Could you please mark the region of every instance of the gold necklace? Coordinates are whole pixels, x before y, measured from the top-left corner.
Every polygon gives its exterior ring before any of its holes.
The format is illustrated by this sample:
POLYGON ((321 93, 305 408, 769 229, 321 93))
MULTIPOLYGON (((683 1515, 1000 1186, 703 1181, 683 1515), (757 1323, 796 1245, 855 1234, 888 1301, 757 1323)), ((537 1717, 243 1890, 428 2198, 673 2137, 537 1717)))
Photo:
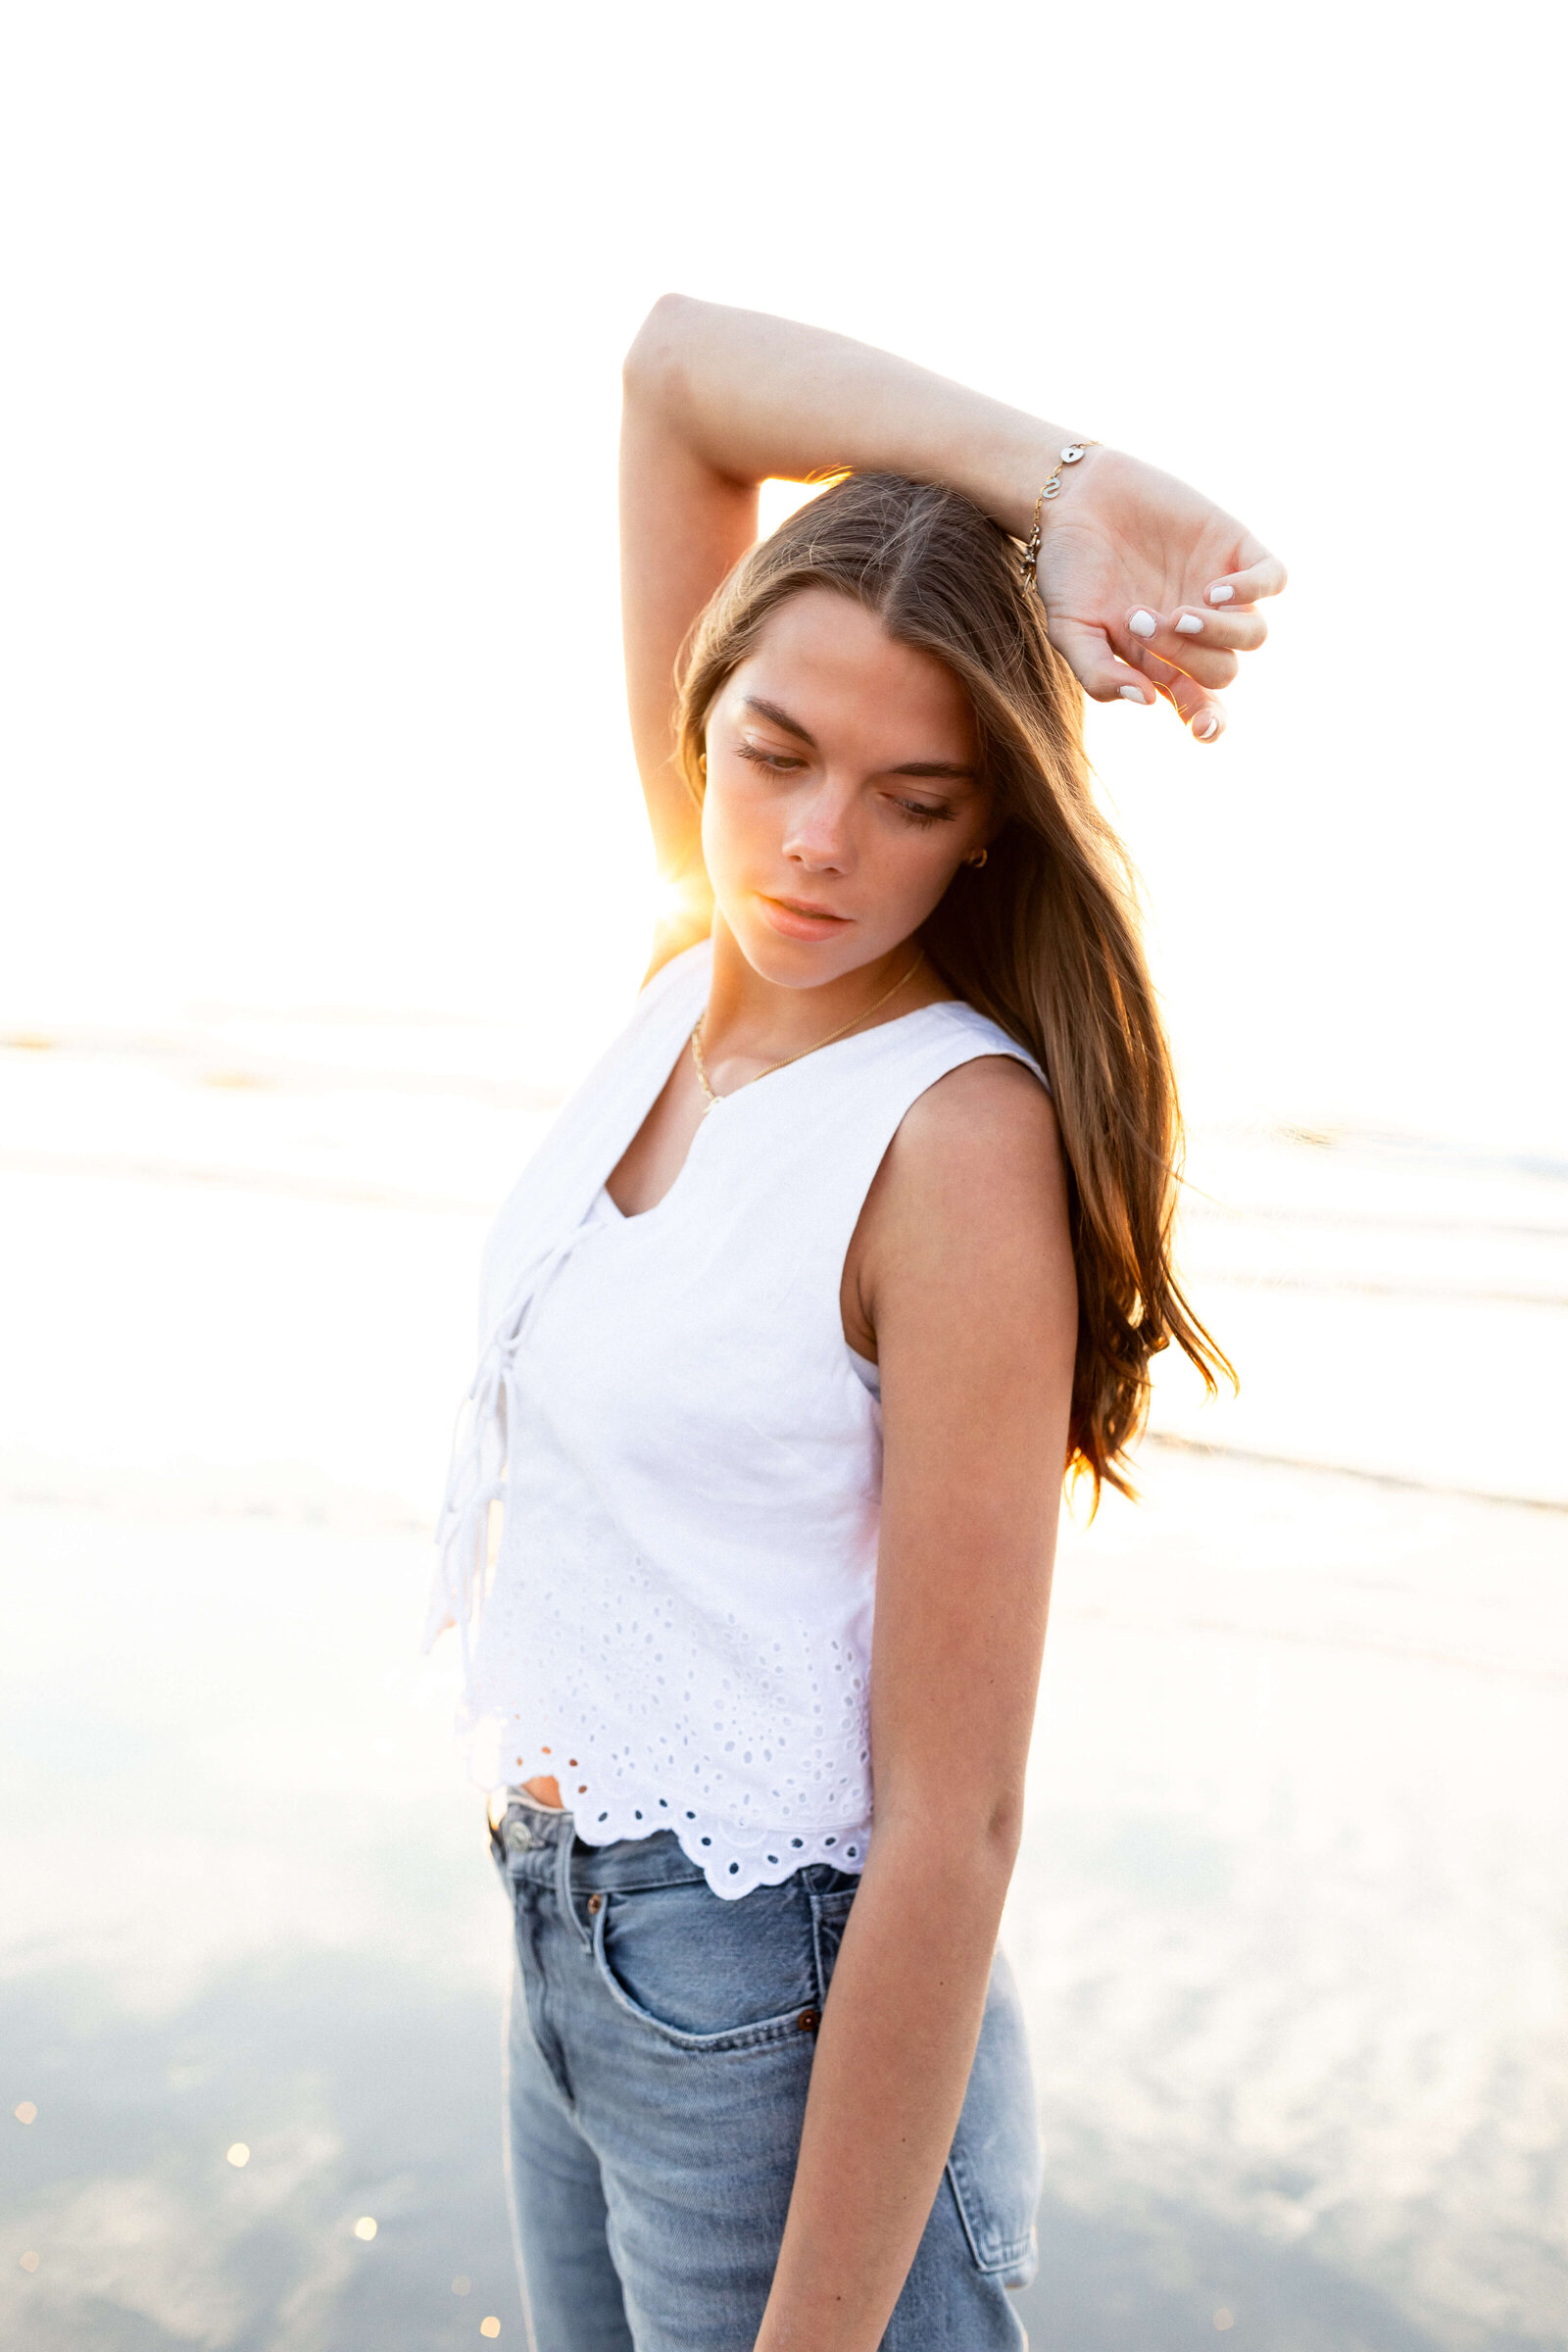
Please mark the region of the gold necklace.
MULTIPOLYGON (((752 1084, 835 1042, 879 1009, 910 980, 923 958, 923 950, 906 970, 873 1004, 826 1037, 769 1065, 742 1084, 752 1084)), ((706 1020, 706 1008, 692 1032, 690 1043, 700 1085, 707 1099, 704 1117, 721 1099, 711 1087, 707 1070, 702 1042, 702 1035, 706 1020)))

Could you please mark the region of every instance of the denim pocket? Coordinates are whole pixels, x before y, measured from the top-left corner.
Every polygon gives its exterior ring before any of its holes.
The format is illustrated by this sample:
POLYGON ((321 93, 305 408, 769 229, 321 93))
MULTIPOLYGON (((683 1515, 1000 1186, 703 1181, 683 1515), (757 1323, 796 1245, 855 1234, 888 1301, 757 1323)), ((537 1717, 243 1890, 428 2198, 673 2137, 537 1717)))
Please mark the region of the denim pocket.
POLYGON ((697 2052, 750 2048, 794 2038, 808 2047, 819 2014, 810 1900, 797 1878, 726 1902, 702 1882, 606 1894, 594 1920, 594 1958, 601 1980, 615 2003, 677 2047, 697 2052))
POLYGON ((811 1900, 818 1989, 824 1998, 836 1965, 843 1937, 857 1890, 857 1883, 813 1890, 811 1900))
POLYGON ((1028 2283, 1035 2272, 1035 2214, 1041 2186, 1041 2161, 1036 2107, 1023 2013, 1009 1965, 1000 1950, 995 1959, 976 2055, 947 2169, 973 2258, 981 2272, 1007 2275, 1008 2285, 1028 2283))

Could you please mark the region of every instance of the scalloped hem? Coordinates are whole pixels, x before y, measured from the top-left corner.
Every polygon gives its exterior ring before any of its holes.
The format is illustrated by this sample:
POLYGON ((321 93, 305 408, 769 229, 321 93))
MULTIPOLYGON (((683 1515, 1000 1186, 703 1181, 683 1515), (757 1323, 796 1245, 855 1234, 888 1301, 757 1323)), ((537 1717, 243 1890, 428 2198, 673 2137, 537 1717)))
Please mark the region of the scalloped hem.
POLYGON ((569 1758, 541 1742, 527 1742, 524 1755, 516 1755, 514 1741, 505 1742, 506 1766, 500 1765, 499 1726, 493 1716, 459 1728, 466 1734, 471 1777, 488 1789, 522 1788, 527 1778, 548 1776, 563 1784, 569 1771, 571 1783, 564 1810, 572 1813, 576 1835, 587 1844, 600 1845, 670 1832, 720 1899, 738 1899, 758 1886, 781 1884, 808 1864, 825 1863, 852 1876, 863 1869, 871 1830, 868 1821, 743 1829, 708 1811, 661 1795, 622 1791, 609 1798, 595 1790, 596 1774, 586 1742, 572 1742, 579 1752, 569 1758))
POLYGON ((688 1859, 701 1869, 711 1890, 723 1899, 737 1899, 760 1886, 780 1885, 806 1865, 821 1862, 854 1876, 863 1868, 870 1834, 866 1825, 841 1825, 825 1831, 803 1829, 739 1833, 713 1817, 659 1799, 627 1800, 590 1814, 574 1815, 575 1834, 587 1843, 598 1845, 659 1834, 662 1829, 672 1832, 688 1859))

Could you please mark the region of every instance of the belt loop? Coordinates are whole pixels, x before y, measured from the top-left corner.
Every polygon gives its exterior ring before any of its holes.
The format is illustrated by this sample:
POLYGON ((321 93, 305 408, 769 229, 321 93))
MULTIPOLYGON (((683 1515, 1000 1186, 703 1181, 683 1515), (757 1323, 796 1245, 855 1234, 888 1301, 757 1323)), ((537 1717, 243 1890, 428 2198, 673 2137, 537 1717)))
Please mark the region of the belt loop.
POLYGON ((559 1848, 557 1860, 557 1886, 558 1898, 563 1914, 576 1930, 586 1951, 592 1949, 592 1936, 577 1914, 572 1887, 572 1862, 576 1841, 574 1817, 566 1812, 560 1823, 559 1848))

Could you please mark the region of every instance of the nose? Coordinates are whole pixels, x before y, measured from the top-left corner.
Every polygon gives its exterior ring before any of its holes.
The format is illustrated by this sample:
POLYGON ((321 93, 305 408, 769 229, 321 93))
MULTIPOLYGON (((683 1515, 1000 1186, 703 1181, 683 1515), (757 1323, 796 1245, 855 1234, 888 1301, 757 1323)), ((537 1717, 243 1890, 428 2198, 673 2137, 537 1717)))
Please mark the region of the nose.
POLYGON ((850 796, 835 791, 826 781, 817 790, 791 805, 782 847, 785 858, 810 872, 843 872, 851 863, 850 796))

